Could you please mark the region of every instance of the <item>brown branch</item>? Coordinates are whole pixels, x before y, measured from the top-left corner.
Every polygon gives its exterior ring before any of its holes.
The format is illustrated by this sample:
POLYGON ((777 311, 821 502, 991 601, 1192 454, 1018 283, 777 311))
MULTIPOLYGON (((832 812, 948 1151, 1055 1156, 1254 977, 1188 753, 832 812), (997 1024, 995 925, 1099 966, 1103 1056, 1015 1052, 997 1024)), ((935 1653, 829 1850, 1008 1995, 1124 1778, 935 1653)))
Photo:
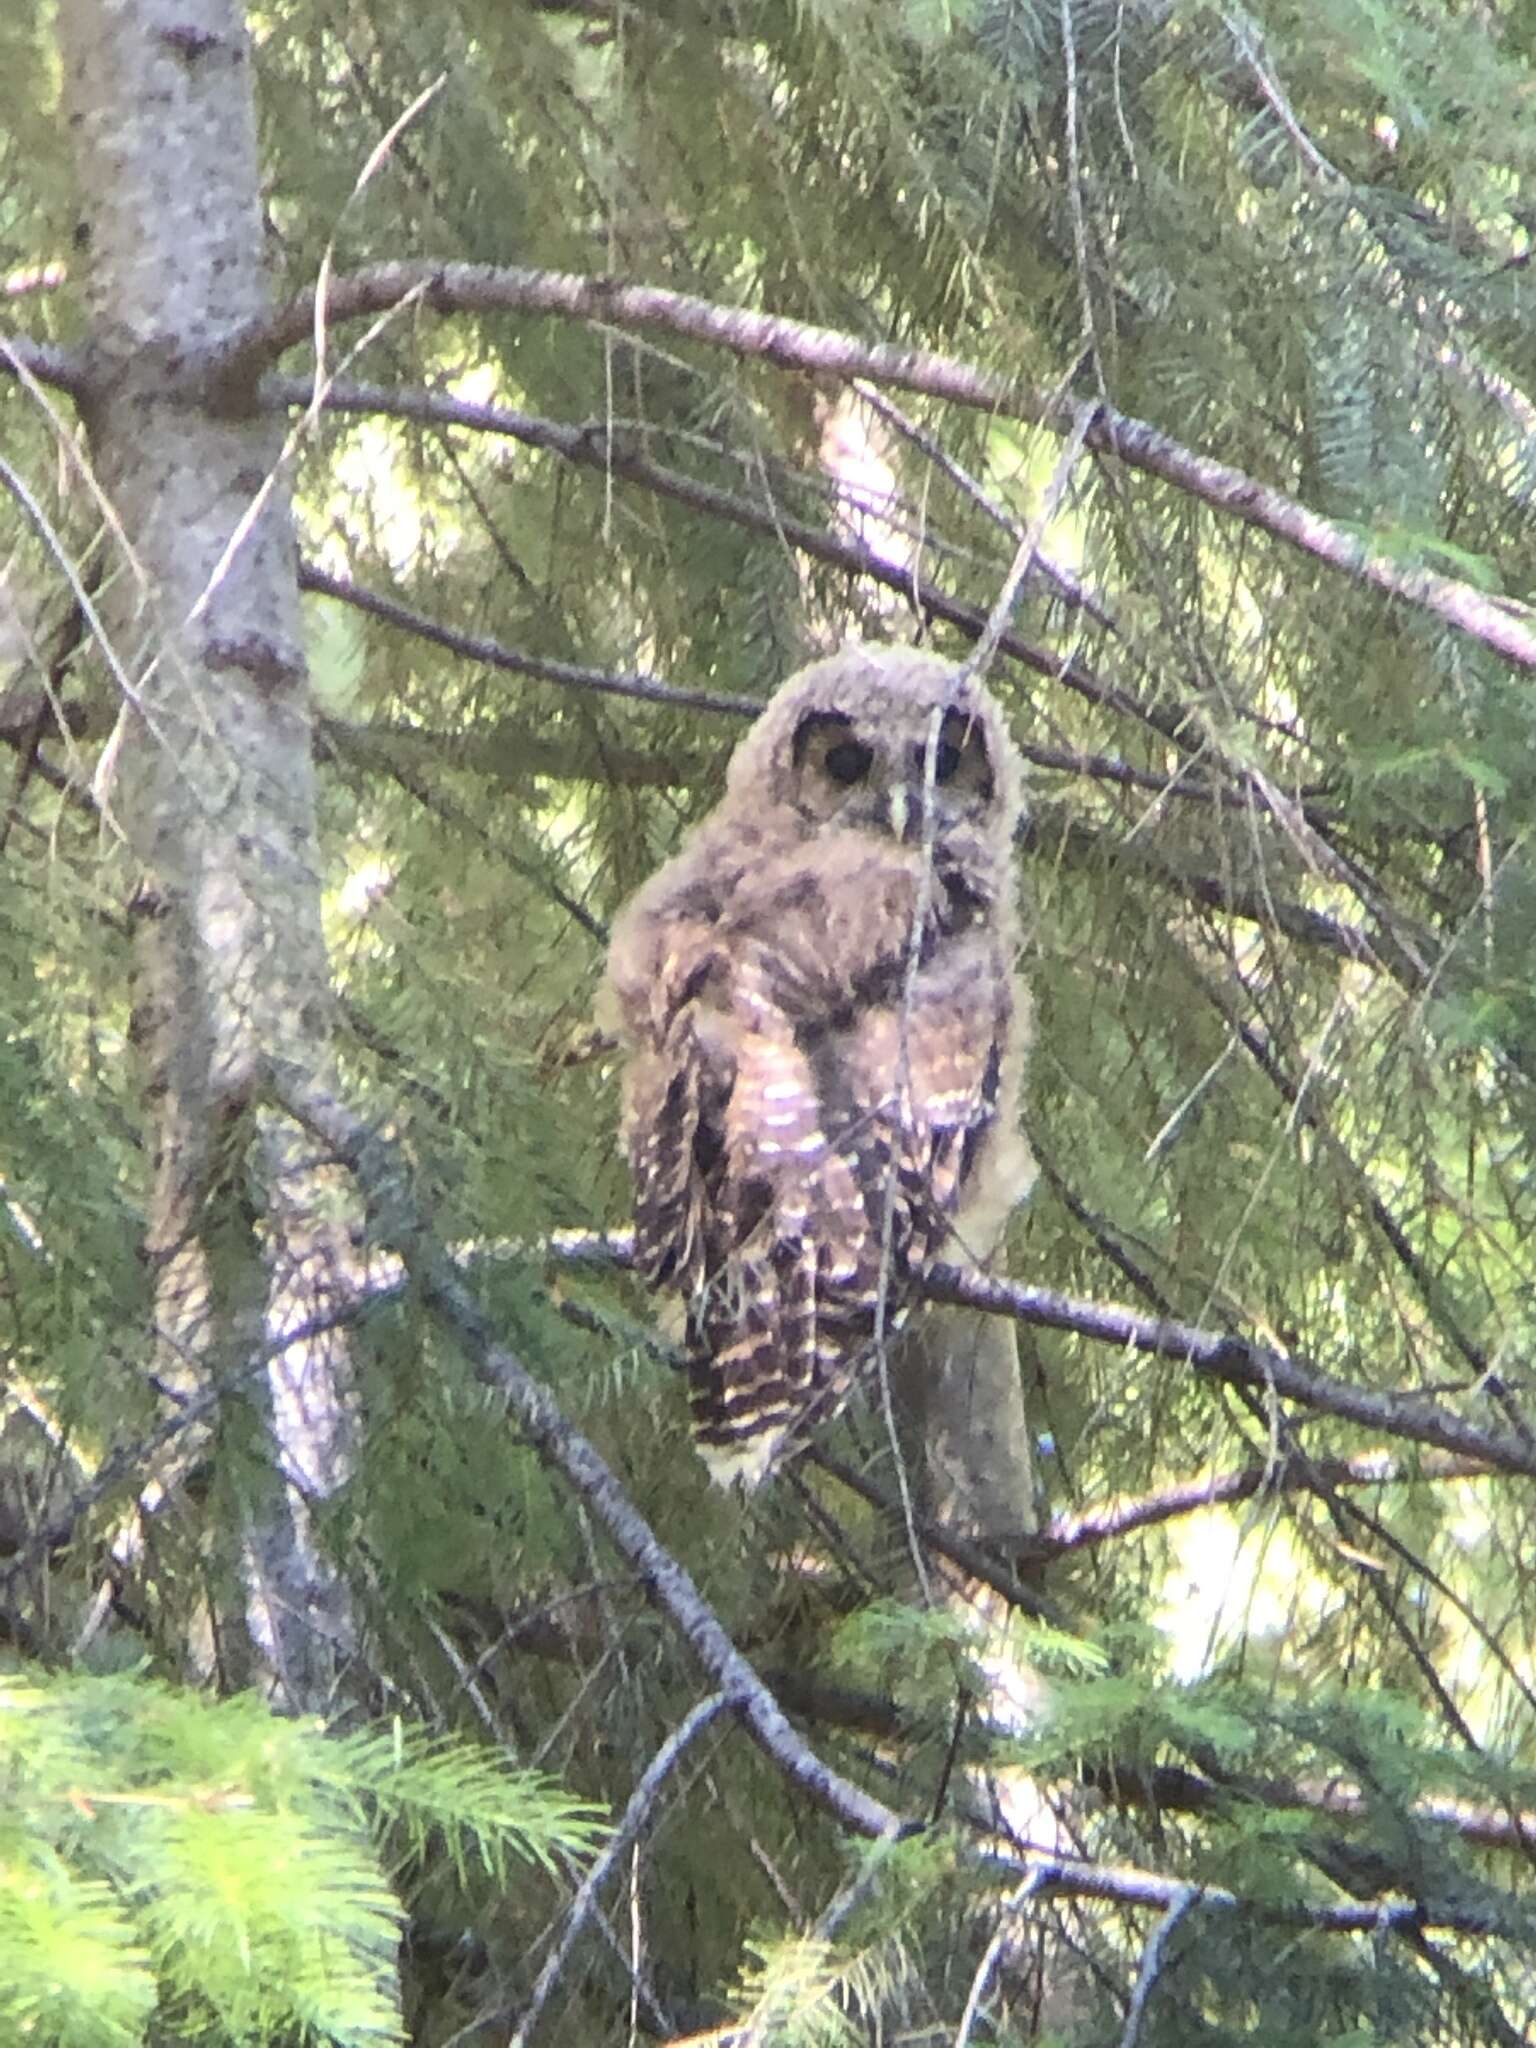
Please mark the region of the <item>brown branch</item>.
POLYGON ((567 1421, 546 1388, 500 1342, 445 1251, 427 1234, 403 1166, 392 1146, 339 1102, 295 1076, 281 1091, 283 1107, 326 1143, 351 1172, 367 1203, 375 1238, 398 1254, 427 1305, 453 1334, 482 1382, 503 1397, 535 1452, 574 1488, 735 1709, 753 1739, 783 1773, 846 1828, 874 1839, 898 1833, 904 1825, 895 1813, 821 1761, 794 1730, 772 1693, 739 1651, 683 1566, 665 1550, 592 1444, 567 1421))
MULTIPOLYGON (((965 497, 980 508, 990 520, 1017 544, 1024 536, 1024 525, 957 461, 939 438, 872 386, 860 381, 854 387, 862 401, 884 422, 917 448, 965 497)), ((1062 603, 1084 610, 1108 631, 1120 634, 1115 620, 1074 576, 1038 549, 1034 560, 1062 603)))
MULTIPOLYGON (((1110 1802, 1147 1805, 1163 1811, 1211 1815, 1248 1801, 1275 1810, 1311 1813, 1347 1823, 1369 1821, 1378 1810, 1357 1785, 1334 1779, 1316 1782, 1225 1773, 1219 1781, 1181 1765, 1161 1764, 1149 1768, 1137 1762, 1123 1768, 1112 1760, 1091 1771, 1088 1781, 1110 1802)), ((1536 1842, 1536 1813, 1511 1811, 1439 1794, 1428 1794, 1413 1800, 1404 1810, 1415 1822, 1454 1834, 1469 1845, 1480 1849, 1527 1850, 1536 1842)))
POLYGON ((1019 1554, 1043 1563, 1212 1506, 1235 1503, 1263 1494, 1331 1487, 1365 1487, 1424 1480, 1451 1481, 1493 1476, 1490 1467, 1481 1459, 1447 1453, 1430 1453, 1411 1463, 1378 1449, 1340 1458, 1306 1457, 1293 1453, 1268 1464, 1256 1463, 1222 1474, 1187 1480, 1146 1495, 1112 1500, 1088 1511, 1055 1517, 1037 1534, 1015 1546, 1019 1554))
MULTIPOLYGON (((680 335, 807 374, 895 386, 1070 434, 1078 416, 1072 398, 1048 394, 931 350, 864 341, 846 333, 654 287, 598 277, 522 268, 414 261, 380 264, 328 280, 323 311, 328 326, 390 310, 412 295, 435 312, 522 312, 598 321, 618 328, 680 335)), ((1325 565, 1437 616, 1524 669, 1536 669, 1536 635, 1525 607, 1511 607, 1459 580, 1425 569, 1406 569, 1346 528, 1227 464, 1188 449, 1155 425, 1101 407, 1086 444, 1262 530, 1325 565)), ((206 357, 203 367, 213 397, 245 405, 263 370, 314 332, 315 300, 311 289, 206 357)))
MULTIPOLYGON (((1214 984, 1182 947, 1175 954, 1189 978, 1220 1016, 1284 1102, 1295 1120, 1313 1131, 1335 1165, 1347 1179, 1435 1323, 1476 1374, 1488 1381, 1489 1392, 1496 1398, 1503 1396, 1503 1386, 1489 1375, 1490 1362, 1483 1349, 1462 1330, 1423 1261, 1385 1201, 1370 1183, 1369 1176, 1334 1132, 1307 1083, 1294 1080, 1263 1036, 1240 1014, 1223 987, 1214 984)), ((1238 969, 1238 979, 1248 993, 1246 980, 1238 969)))
MULTIPOLYGON (((1301 1359, 1227 1333, 1210 1331, 1169 1318, 1144 1316, 1117 1304, 1093 1302, 1001 1277, 939 1266, 930 1273, 925 1290, 927 1298, 1066 1332, 1147 1355, 1164 1356, 1189 1366, 1196 1374, 1271 1394, 1389 1435, 1423 1443, 1476 1460, 1499 1471, 1536 1477, 1536 1446, 1461 1418, 1427 1397, 1410 1392, 1384 1392, 1347 1383, 1320 1372, 1301 1359)), ((548 1242, 549 1255, 568 1261, 630 1265, 634 1240, 629 1232, 560 1232, 548 1242)))

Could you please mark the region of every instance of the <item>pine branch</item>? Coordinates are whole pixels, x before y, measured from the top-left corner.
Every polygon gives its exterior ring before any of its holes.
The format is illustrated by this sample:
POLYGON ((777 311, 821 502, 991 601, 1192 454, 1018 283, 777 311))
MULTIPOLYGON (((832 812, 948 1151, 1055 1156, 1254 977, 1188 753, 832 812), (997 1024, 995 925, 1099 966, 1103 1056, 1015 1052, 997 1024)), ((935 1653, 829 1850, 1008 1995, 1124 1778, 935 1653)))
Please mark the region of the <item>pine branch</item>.
MULTIPOLYGON (((1384 1392, 1339 1381, 1295 1357, 1231 1334, 1208 1330, 1170 1318, 1147 1317, 1116 1304, 1093 1302, 998 1276, 939 1266, 929 1274, 925 1298, 1007 1317, 1034 1326, 1059 1330, 1147 1355, 1163 1356, 1187 1365, 1197 1375, 1280 1397, 1383 1433, 1460 1454, 1500 1471, 1536 1477, 1536 1445, 1465 1420, 1426 1397, 1409 1392, 1384 1392)), ((559 1232, 548 1241, 549 1255, 574 1262, 630 1264, 634 1253, 631 1232, 559 1232)))
POLYGON ((452 770, 517 788, 541 779, 603 784, 612 787, 666 789, 688 784, 699 772, 700 762, 678 753, 651 753, 605 744, 595 759, 590 749, 562 736, 530 731, 524 721, 479 719, 461 728, 449 730, 402 724, 373 724, 322 717, 315 721, 316 754, 331 753, 353 766, 395 777, 401 768, 413 773, 424 766, 452 770))
MULTIPOLYGON (((853 385, 862 401, 883 421, 912 445, 1016 544, 1024 538, 1024 526, 982 486, 946 448, 941 440, 873 386, 860 380, 853 385)), ((1037 547, 1034 558, 1059 599, 1068 606, 1083 610, 1106 630, 1118 634, 1120 630, 1111 614, 1103 608, 1081 582, 1037 547)))
MULTIPOLYGON (((322 311, 327 326, 388 311, 409 297, 440 313, 524 312, 596 321, 626 330, 668 332, 813 375, 890 385, 1070 434, 1078 417, 1073 400, 1030 389, 969 363, 925 349, 866 342, 840 331, 645 285, 627 285, 607 278, 532 269, 414 261, 377 264, 327 281, 322 311)), ((1536 635, 1525 606, 1512 607, 1465 582, 1427 569, 1407 569, 1338 523, 1232 466, 1186 447, 1158 428, 1104 405, 1099 410, 1086 444, 1286 543, 1326 566, 1434 615, 1524 669, 1536 669, 1536 635)), ((316 308, 312 289, 203 358, 200 370, 214 399, 236 408, 246 405, 264 369, 315 332, 316 308)))
POLYGON ((299 566, 300 589, 331 597, 412 635, 487 666, 546 682, 678 708, 753 717, 762 707, 755 699, 717 693, 679 690, 645 674, 618 674, 522 653, 488 636, 473 635, 443 625, 393 599, 306 563, 299 566))
MULTIPOLYGON (((1212 981, 1182 946, 1173 955, 1285 1103, 1293 1119, 1313 1132, 1355 1194, 1363 1211, 1369 1215, 1436 1326, 1500 1404, 1516 1432, 1530 1442, 1529 1433, 1514 1410, 1502 1382, 1491 1374, 1488 1355, 1461 1327, 1406 1232, 1324 1116, 1315 1091, 1290 1076, 1267 1040, 1240 1014, 1225 989, 1212 981)), ((1236 980, 1252 995, 1239 968, 1236 980)))
POLYGON ((1422 988, 1424 977, 1392 936, 1378 926, 1369 931, 1263 888, 1240 888, 1224 877, 1201 874, 1159 856, 1140 842, 1132 844, 1077 818, 1062 820, 1036 809, 1027 823, 1024 842, 1030 849, 1090 870, 1111 861, 1185 897, 1188 901, 1284 934, 1302 944, 1331 952, 1344 959, 1382 967, 1411 990, 1422 988))
MULTIPOLYGON (((863 543, 797 519, 771 499, 758 503, 648 459, 631 443, 611 438, 603 426, 574 426, 502 407, 480 404, 429 391, 337 382, 326 390, 326 409, 408 419, 506 436, 608 477, 617 477, 703 514, 770 537, 825 565, 895 591, 928 617, 939 618, 972 637, 980 636, 986 621, 986 609, 959 601, 930 580, 914 575, 910 564, 894 562, 863 543)), ((1073 656, 1042 648, 1010 630, 1001 637, 1001 650, 1033 672, 1069 688, 1089 702, 1131 720, 1188 752, 1196 747, 1197 717, 1187 706, 1144 704, 1073 656)), ((272 380, 263 391, 275 404, 300 405, 308 401, 309 388, 299 380, 272 380)))
MULTIPOLYGON (((1344 1823, 1370 1822, 1379 1810, 1359 1785, 1333 1777, 1312 1780, 1192 1769, 1182 1764, 1149 1764, 1144 1756, 1111 1757, 1087 1767, 1081 1781, 1113 1805, 1206 1817, 1220 1816, 1242 1806, 1309 1814, 1344 1823)), ((931 1739, 932 1730, 911 1709, 886 1695, 832 1683, 811 1671, 774 1672, 775 1689, 788 1710, 808 1720, 876 1738, 886 1745, 931 1739)), ((1417 1796, 1404 1810, 1415 1822, 1458 1839, 1474 1849, 1536 1851, 1536 1811, 1521 1811, 1438 1794, 1417 1796)), ((967 1762, 985 1768, 991 1734, 999 1731, 1004 1742, 1016 1742, 1017 1728, 990 1731, 984 1721, 973 1721, 967 1762)), ((1406 1889, 1411 1881, 1407 1871, 1393 1872, 1391 1881, 1406 1889)), ((978 1828, 991 1828, 992 1816, 973 1815, 978 1828)))
MULTIPOLYGON (((604 433, 423 391, 336 385, 328 401, 341 409, 379 412, 502 433, 607 476, 617 476, 715 518, 757 531, 843 572, 881 584, 914 603, 926 617, 941 618, 974 639, 985 630, 986 613, 861 543, 800 522, 771 502, 767 507, 664 467, 613 441, 604 433)), ((1362 903, 1373 921, 1370 947, 1397 976, 1421 981, 1429 974, 1412 932, 1356 865, 1337 852, 1324 833, 1325 818, 1284 793, 1273 777, 1230 760, 1197 709, 1185 703, 1145 704, 1071 655, 1058 655, 1009 630, 1000 637, 1001 650, 1033 672, 1068 688, 1100 708, 1135 721, 1187 755, 1208 753, 1226 768, 1229 786, 1201 782, 1213 801, 1243 803, 1269 813, 1321 874, 1343 886, 1362 903)), ((301 403, 306 387, 296 383, 272 387, 277 396, 301 403)), ((1310 925, 1311 913, 1298 909, 1291 923, 1310 925)), ((1025 747, 1028 758, 1042 759, 1038 751, 1025 747)), ((435 628, 427 637, 440 638, 445 629, 435 628)))
POLYGON ((993 1552, 961 1532, 917 1513, 909 1504, 888 1497, 858 1470, 819 1446, 813 1445, 803 1454, 808 1461, 878 1509, 899 1529, 911 1529, 924 1544, 997 1593, 1014 1609, 1063 1629, 1068 1625, 1064 1616, 1049 1598, 1001 1566, 993 1552))

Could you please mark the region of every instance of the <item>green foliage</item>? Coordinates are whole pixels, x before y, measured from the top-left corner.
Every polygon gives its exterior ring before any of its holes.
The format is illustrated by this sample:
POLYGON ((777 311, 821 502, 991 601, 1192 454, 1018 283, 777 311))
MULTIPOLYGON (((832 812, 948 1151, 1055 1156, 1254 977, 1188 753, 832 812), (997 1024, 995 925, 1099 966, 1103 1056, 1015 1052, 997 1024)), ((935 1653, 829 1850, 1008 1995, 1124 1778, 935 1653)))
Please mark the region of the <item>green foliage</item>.
MULTIPOLYGON (((1485 1907, 1489 1935, 1360 1940, 1203 1908, 1174 1930, 1140 2043, 1507 2042, 1533 2026, 1521 1863, 1445 1816, 1536 1807, 1536 1525, 1526 1480, 1452 1475, 1423 1444, 1055 1330, 1025 1331, 1024 1383, 1064 1553, 997 1559, 1041 1574, 1065 1627, 977 1625, 931 1559, 932 1607, 915 1598, 907 1531, 822 1477, 744 1505, 710 1491, 688 1450, 683 1395, 633 1277, 544 1256, 552 1232, 625 1222, 615 1063, 589 1017, 614 912, 714 800, 742 721, 529 679, 316 596, 306 599, 338 1062, 348 1094, 393 1135, 496 1331, 581 1424, 756 1664, 780 1682, 818 1753, 930 1828, 824 1933, 847 1873, 838 1833, 726 1722, 682 1762, 564 1979, 546 2038, 611 2044, 767 2014, 769 2038, 952 2040, 1015 1875, 987 1827, 1288 1909, 1423 1895, 1485 1907), (1199 1508, 1205 1485, 1237 1473, 1242 1497, 1199 1508)), ((251 11, 272 292, 401 255, 608 274, 945 352, 1025 386, 1108 402, 1331 519, 1349 544, 1513 608, 1536 591, 1535 9, 1408 0, 657 0, 655 5, 269 0, 251 11)), ((539 1968, 563 1873, 697 1697, 698 1674, 649 1597, 412 1296, 387 1284, 347 1332, 358 1441, 346 1485, 312 1507, 318 1543, 358 1616, 357 1711, 403 1720, 332 1735, 135 1679, 43 1679, 82 1643, 98 1669, 182 1670, 236 1527, 233 1436, 180 1431, 167 1511, 127 1528, 162 1424, 143 1222, 152 1192, 133 960, 154 893, 90 789, 106 790, 120 699, 45 542, 8 496, 0 510, 5 788, 0 916, 0 1526, 18 1690, 4 1710, 0 2034, 60 2042, 499 2036, 539 1968), (67 735, 20 715, 42 684, 65 706, 67 735), (571 1791, 502 1766, 533 1758, 571 1791)), ((1529 678, 1449 625, 1105 456, 1082 461, 1041 549, 1092 593, 1092 611, 1033 574, 994 685, 1032 758, 1027 971, 1038 1016, 1026 1114, 1045 1172, 1005 1251, 1010 1272, 1052 1289, 1255 1336, 1362 1391, 1430 1399, 1517 1440, 1530 1426, 1536 1208, 1536 721, 1529 678)), ((343 375, 586 429, 584 462, 537 436, 331 412, 301 436, 293 470, 300 553, 449 627, 527 655, 752 697, 849 631, 970 644, 913 594, 913 572, 984 613, 1059 458, 1055 435, 892 391, 988 503, 900 428, 837 407, 843 388, 662 331, 410 305, 383 320, 343 375), (883 583, 825 555, 853 532, 896 565, 883 583), (826 458, 842 445, 885 506, 852 508, 826 458)), ((0 6, 0 263, 9 331, 58 342, 84 330, 90 258, 73 184, 51 5, 0 6)), ((1116 2042, 1157 1916, 1107 1902, 1030 1895, 1008 1923, 971 2040, 1116 2042)), ((85 476, 67 402, 4 374, 0 440, 68 557, 115 602, 135 586, 85 476)), ((895 1493, 882 1424, 854 1404, 837 1444, 895 1493)))
POLYGON ((586 1852, 599 1834, 595 1813, 537 1774, 508 1768, 487 1753, 404 1729, 331 1736, 316 1726, 277 1719, 254 1697, 216 1701, 133 1677, 34 1680, 16 1675, 0 1684, 0 2031, 41 2044, 146 2043, 173 2029, 177 2040, 255 2046, 298 2038, 345 2047, 401 2038, 396 1956, 405 1907, 399 1884, 409 1871, 445 1861, 464 1885, 470 1857, 500 1884, 516 1884, 518 1867, 586 1852))
POLYGON ((730 1997, 744 2027, 788 2048, 854 2048, 881 2014, 902 2009, 912 1988, 916 1961, 910 1939, 912 1923, 952 1877, 952 1852, 949 1843, 911 1841, 870 1847, 836 1899, 823 1926, 797 1938, 751 1938, 745 1946, 749 1958, 730 1997))

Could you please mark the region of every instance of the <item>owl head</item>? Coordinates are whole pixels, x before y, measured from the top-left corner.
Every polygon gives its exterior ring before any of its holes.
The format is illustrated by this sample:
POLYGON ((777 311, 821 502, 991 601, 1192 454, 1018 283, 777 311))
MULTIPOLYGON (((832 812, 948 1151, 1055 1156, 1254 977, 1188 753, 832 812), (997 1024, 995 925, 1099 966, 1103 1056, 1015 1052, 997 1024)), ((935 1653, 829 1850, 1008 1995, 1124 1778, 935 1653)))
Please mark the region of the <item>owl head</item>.
POLYGON ((805 668, 782 685, 734 755, 727 776, 733 804, 760 806, 766 801, 794 813, 807 836, 829 828, 866 832, 916 844, 927 829, 941 846, 962 836, 1007 849, 1021 807, 1021 763, 994 698, 953 663, 909 647, 851 645, 805 668))

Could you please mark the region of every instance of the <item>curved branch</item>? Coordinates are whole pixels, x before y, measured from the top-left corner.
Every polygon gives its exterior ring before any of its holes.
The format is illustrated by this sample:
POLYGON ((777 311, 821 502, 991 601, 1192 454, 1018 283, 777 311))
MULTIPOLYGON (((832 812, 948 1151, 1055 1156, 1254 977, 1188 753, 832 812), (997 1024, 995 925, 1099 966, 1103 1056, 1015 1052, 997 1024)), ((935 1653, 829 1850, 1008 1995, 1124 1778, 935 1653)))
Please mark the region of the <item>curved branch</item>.
POLYGON ((1493 1476, 1490 1467, 1480 1459, 1449 1453, 1430 1453, 1411 1464, 1382 1450, 1372 1450, 1337 1459, 1287 1455, 1269 1464, 1256 1462, 1229 1472, 1191 1479, 1145 1495, 1111 1500, 1083 1512, 1056 1516, 1037 1534, 1016 1545, 1019 1555, 1043 1562, 1115 1540, 1138 1529, 1152 1527, 1211 1506, 1231 1504, 1280 1491, 1315 1490, 1319 1483, 1330 1487, 1368 1487, 1423 1480, 1452 1481, 1493 1476))
MULTIPOLYGON (((843 332, 655 287, 602 277, 523 268, 415 261, 379 264, 327 280, 322 312, 327 326, 384 312, 413 296, 438 313, 513 311, 598 321, 618 328, 686 336, 782 368, 903 388, 1066 433, 1073 432, 1079 409, 1069 396, 1044 393, 935 351, 865 341, 843 332)), ((1536 669, 1536 634, 1527 608, 1507 605, 1464 582, 1426 569, 1407 569, 1348 529, 1228 464, 1189 449, 1155 426, 1102 405, 1088 433, 1087 444, 1287 543, 1325 565, 1435 615, 1524 669, 1536 669)), ((205 359, 210 392, 230 405, 247 404, 263 369, 315 331, 315 294, 310 289, 205 359)))
POLYGON ((1254 1388, 1384 1433, 1478 1459, 1500 1470, 1536 1477, 1536 1446, 1465 1420, 1426 1397, 1406 1392, 1383 1392, 1338 1380, 1293 1357, 1241 1338, 1168 1319, 1147 1317, 1114 1304, 1092 1303, 990 1275, 966 1274, 952 1268, 937 1268, 929 1279, 930 1298, 951 1301, 1188 1364, 1195 1373, 1236 1385, 1254 1388))
POLYGON ((795 1731, 774 1696, 729 1636, 683 1566, 660 1543, 592 1444, 567 1421, 549 1392, 493 1334, 491 1325, 448 1258, 424 1227, 402 1162, 389 1142, 335 1099, 295 1076, 277 1092, 285 1110, 323 1141, 349 1169, 366 1200, 377 1241, 397 1253, 428 1306, 452 1333, 482 1382, 503 1397, 535 1452, 575 1489, 731 1703, 755 1741, 781 1771, 844 1826, 871 1839, 894 1835, 904 1828, 899 1816, 820 1760, 795 1731))

